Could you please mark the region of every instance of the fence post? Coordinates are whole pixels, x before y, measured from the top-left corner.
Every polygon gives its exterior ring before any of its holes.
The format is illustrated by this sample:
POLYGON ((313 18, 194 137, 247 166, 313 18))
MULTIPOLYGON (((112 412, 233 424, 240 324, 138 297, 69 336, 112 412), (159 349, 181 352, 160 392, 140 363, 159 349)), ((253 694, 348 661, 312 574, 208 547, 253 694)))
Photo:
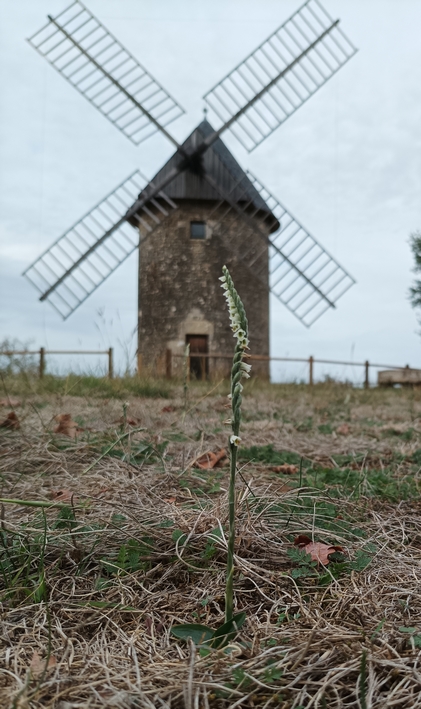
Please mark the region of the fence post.
POLYGON ((365 373, 364 388, 367 389, 369 388, 369 361, 365 361, 365 373))
POLYGON ((309 385, 312 386, 313 386, 313 366, 314 360, 313 356, 310 356, 309 359, 309 385))
POLYGON ((171 380, 172 376, 172 351, 169 347, 166 350, 166 378, 171 380))
POLYGON ((45 370, 45 349, 44 347, 40 347, 39 356, 40 354, 39 367, 39 377, 41 380, 44 376, 45 370))
POLYGON ((113 349, 111 346, 108 351, 108 377, 109 379, 113 379, 114 374, 113 367, 113 349))

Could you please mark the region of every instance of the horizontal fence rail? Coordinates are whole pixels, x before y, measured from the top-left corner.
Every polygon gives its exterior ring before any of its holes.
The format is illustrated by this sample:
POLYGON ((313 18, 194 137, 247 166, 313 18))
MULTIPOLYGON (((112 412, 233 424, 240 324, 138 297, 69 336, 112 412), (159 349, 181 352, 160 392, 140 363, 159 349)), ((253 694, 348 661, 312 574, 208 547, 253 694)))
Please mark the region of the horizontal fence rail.
POLYGON ((39 350, 8 350, 0 351, 0 356, 39 356, 39 376, 41 380, 43 378, 46 370, 46 355, 106 355, 108 358, 108 378, 112 379, 114 375, 113 354, 113 348, 111 347, 106 350, 48 350, 42 346, 39 350))
MULTIPOLYGON (((321 359, 310 356, 305 358, 295 357, 282 357, 262 355, 248 355, 249 361, 304 363, 308 364, 308 385, 314 385, 314 364, 323 364, 359 367, 364 367, 364 387, 369 389, 370 383, 369 378, 370 368, 390 370, 403 370, 407 373, 412 372, 419 372, 421 381, 421 368, 413 368, 408 365, 403 366, 382 364, 367 361, 361 362, 339 360, 321 359)), ((41 379, 45 376, 46 369, 46 355, 103 355, 108 357, 108 378, 112 379, 114 375, 114 354, 112 346, 106 350, 54 350, 41 347, 36 350, 0 350, 0 356, 12 357, 17 356, 38 356, 39 360, 38 372, 41 379)), ((165 355, 165 374, 168 379, 173 378, 173 359, 186 359, 187 363, 187 372, 190 373, 190 367, 191 359, 199 359, 203 363, 201 367, 201 378, 205 380, 207 371, 205 364, 206 360, 232 360, 232 353, 211 353, 191 352, 187 358, 181 353, 176 353, 167 348, 165 355)), ((405 383, 412 384, 409 380, 405 383)))
MULTIPOLYGON (((370 388, 369 377, 370 367, 377 369, 414 371, 421 371, 417 368, 412 368, 408 365, 402 366, 373 363, 367 360, 364 362, 354 362, 339 360, 317 359, 312 356, 305 358, 277 357, 262 355, 248 355, 249 361, 258 361, 273 362, 271 361, 302 363, 308 363, 309 370, 308 384, 313 386, 314 380, 314 363, 336 365, 364 367, 364 388, 370 388)), ((233 354, 217 353, 207 353, 191 352, 187 359, 188 363, 187 369, 190 371, 190 358, 200 358, 204 363, 206 359, 215 359, 232 360, 233 354)), ((186 358, 182 353, 174 353, 168 349, 166 353, 166 374, 167 378, 172 378, 172 358, 186 358)), ((202 367, 202 378, 205 378, 205 367, 202 367)))

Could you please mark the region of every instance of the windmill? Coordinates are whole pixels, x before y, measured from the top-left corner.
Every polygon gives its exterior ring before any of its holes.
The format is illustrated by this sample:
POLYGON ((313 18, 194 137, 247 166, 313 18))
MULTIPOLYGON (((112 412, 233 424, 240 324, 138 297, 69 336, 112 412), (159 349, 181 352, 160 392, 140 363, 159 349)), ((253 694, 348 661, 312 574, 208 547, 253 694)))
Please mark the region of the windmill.
MULTIPOLYGON (((221 296, 215 285, 222 263, 226 262, 243 297, 250 319, 253 353, 269 355, 269 291, 308 328, 356 282, 301 224, 249 171, 244 171, 220 138, 227 130, 250 152, 266 139, 340 69, 357 51, 339 27, 339 20, 333 20, 317 0, 308 0, 284 23, 203 97, 209 114, 181 146, 168 130, 169 124, 185 112, 176 101, 118 41, 80 1, 76 0, 28 40, 32 46, 136 146, 158 131, 176 148, 173 156, 150 181, 138 169, 62 235, 23 273, 40 292, 40 301, 48 300, 65 319, 91 295, 133 251, 139 248, 139 366, 161 366, 165 349, 179 354, 190 341, 191 351, 214 353, 225 351, 230 334, 225 321, 219 319, 221 296)), ((204 359, 192 362, 194 372, 204 359)))

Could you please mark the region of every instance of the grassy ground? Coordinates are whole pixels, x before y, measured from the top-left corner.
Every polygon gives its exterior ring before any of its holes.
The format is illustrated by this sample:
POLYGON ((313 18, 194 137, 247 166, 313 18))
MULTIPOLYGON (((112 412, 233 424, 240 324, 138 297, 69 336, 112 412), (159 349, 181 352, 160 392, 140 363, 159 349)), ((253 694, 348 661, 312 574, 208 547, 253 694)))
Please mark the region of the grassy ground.
POLYGON ((198 622, 217 627, 224 618, 228 465, 204 471, 193 464, 202 453, 220 451, 226 444, 227 384, 191 384, 185 406, 182 388, 168 383, 129 380, 101 383, 92 379, 46 379, 43 384, 24 376, 4 378, 0 400, 0 423, 14 408, 21 428, 0 427, 0 497, 48 503, 44 508, 5 503, 1 506, 0 559, 1 643, 0 668, 0 707, 65 709, 110 707, 133 708, 280 707, 286 708, 421 707, 421 524, 420 507, 421 433, 421 394, 410 390, 357 390, 337 385, 303 386, 271 386, 250 380, 244 397, 236 559, 236 608, 247 613, 246 623, 228 649, 206 652, 169 634, 173 623, 198 622), (344 548, 321 567, 293 544, 299 534, 344 548), (71 414, 75 438, 54 432, 59 414, 71 414))

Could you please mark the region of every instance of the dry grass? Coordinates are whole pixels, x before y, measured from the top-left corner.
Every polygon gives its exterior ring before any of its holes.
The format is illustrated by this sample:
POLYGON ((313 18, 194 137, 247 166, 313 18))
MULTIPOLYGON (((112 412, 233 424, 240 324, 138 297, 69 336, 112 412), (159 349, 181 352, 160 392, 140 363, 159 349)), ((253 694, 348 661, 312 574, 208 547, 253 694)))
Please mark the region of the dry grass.
POLYGON ((0 430, 1 497, 48 501, 61 490, 65 508, 38 509, 7 504, 2 507, 1 595, 2 611, 0 685, 1 707, 71 709, 75 708, 224 707, 345 708, 421 707, 420 645, 421 641, 421 528, 418 451, 421 447, 421 401, 417 391, 359 391, 341 387, 268 387, 252 382, 245 396, 243 438, 247 451, 239 481, 236 604, 248 617, 235 643, 204 657, 194 645, 180 642, 169 634, 173 623, 200 622, 215 626, 223 621, 227 468, 201 472, 188 466, 199 454, 225 446, 223 385, 207 398, 204 387, 191 387, 188 414, 184 416, 181 391, 173 387, 169 399, 129 397, 128 415, 140 421, 128 436, 118 421, 122 415, 122 398, 73 397, 63 390, 52 394, 19 388, 15 382, 7 382, 8 391, 22 400, 16 411, 22 423, 19 431, 0 430), (294 536, 301 533, 345 547, 346 559, 321 570, 291 557, 294 536), (74 440, 53 434, 55 414, 70 413, 85 430, 74 440), (302 477, 272 472, 276 456, 303 457, 302 477))

